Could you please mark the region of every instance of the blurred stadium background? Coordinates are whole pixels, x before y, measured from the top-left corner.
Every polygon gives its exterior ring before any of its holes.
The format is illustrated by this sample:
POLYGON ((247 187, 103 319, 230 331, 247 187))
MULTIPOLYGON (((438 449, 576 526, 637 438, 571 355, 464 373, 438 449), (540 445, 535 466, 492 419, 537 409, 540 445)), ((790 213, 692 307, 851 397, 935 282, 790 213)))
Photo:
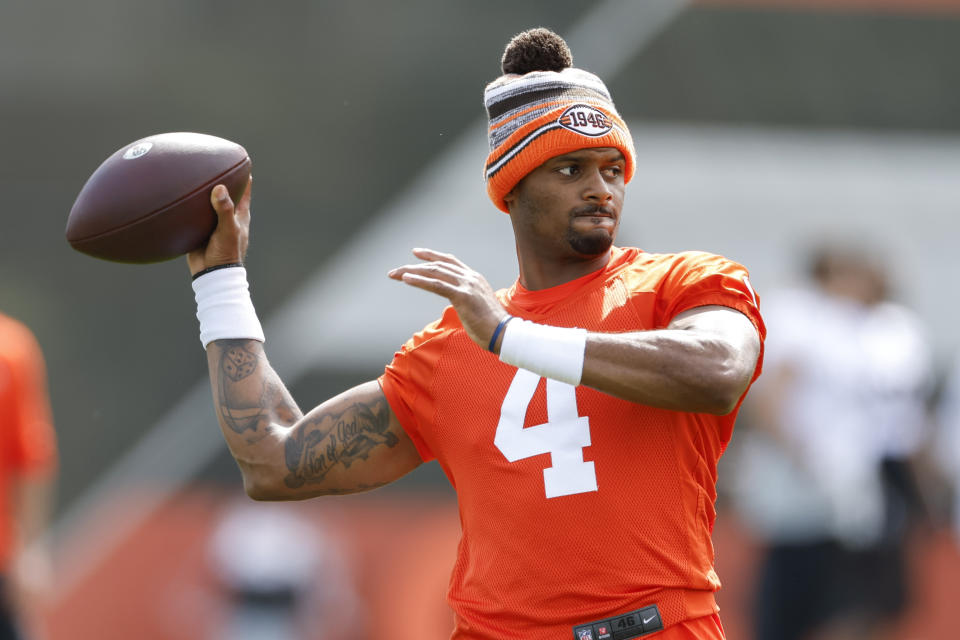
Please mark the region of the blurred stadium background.
MULTIPOLYGON (((481 88, 498 74, 499 55, 510 36, 530 26, 547 25, 569 38, 577 64, 604 76, 636 139, 639 173, 629 189, 621 242, 656 252, 703 248, 748 264, 759 293, 797 280, 807 248, 824 237, 855 237, 887 252, 899 299, 919 311, 931 330, 941 368, 956 354, 957 209, 960 186, 960 0, 701 0, 458 2, 439 0, 262 3, 245 0, 90 0, 80 3, 3 0, 0 14, 0 309, 33 327, 46 354, 62 461, 55 538, 59 574, 51 638, 207 639, 225 615, 207 552, 219 516, 240 491, 239 476, 220 439, 212 411, 186 267, 181 260, 146 267, 108 264, 72 252, 62 234, 73 198, 101 160, 128 141, 161 131, 196 130, 239 141, 252 154, 255 180, 250 268, 253 297, 266 324, 270 357, 304 408, 379 373, 397 347, 441 309, 439 301, 386 280, 386 270, 407 260, 413 245, 449 250, 486 273, 495 286, 508 286, 517 273, 508 221, 486 201, 480 170, 486 149, 481 88)), ((450 488, 434 462, 394 486, 366 495, 303 503, 297 513, 327 532, 325 545, 342 549, 358 594, 350 637, 443 638, 450 627, 443 596, 459 526, 450 488)), ((955 638, 937 626, 956 598, 958 557, 948 537, 933 537, 913 562, 922 587, 902 638, 955 638)), ((727 586, 719 598, 731 638, 749 638, 749 588, 754 555, 733 514, 721 509, 717 537, 719 571, 727 586)), ((317 620, 313 637, 322 638, 334 623, 317 620)))

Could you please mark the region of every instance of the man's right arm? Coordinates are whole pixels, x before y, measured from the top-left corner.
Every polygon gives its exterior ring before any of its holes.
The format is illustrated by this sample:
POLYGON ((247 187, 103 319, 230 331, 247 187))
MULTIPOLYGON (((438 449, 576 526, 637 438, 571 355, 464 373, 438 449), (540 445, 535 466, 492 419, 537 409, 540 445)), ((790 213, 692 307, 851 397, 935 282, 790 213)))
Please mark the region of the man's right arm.
POLYGON ((384 485, 411 471, 421 463, 420 456, 391 409, 377 381, 364 383, 325 402, 304 416, 267 360, 261 341, 243 339, 225 340, 210 342, 207 353, 214 404, 223 435, 242 472, 246 493, 257 500, 287 500, 364 491, 384 485))
MULTIPOLYGON (((371 380, 326 401, 304 416, 267 360, 262 342, 248 339, 216 339, 206 344, 215 410, 225 439, 242 472, 247 494, 258 500, 295 500, 321 495, 361 492, 394 481, 423 462, 388 404, 378 383, 371 380)), ((218 216, 217 227, 205 246, 187 254, 189 270, 195 277, 202 271, 244 261, 249 239, 251 184, 241 198, 235 207, 224 185, 215 186, 210 201, 218 216)))

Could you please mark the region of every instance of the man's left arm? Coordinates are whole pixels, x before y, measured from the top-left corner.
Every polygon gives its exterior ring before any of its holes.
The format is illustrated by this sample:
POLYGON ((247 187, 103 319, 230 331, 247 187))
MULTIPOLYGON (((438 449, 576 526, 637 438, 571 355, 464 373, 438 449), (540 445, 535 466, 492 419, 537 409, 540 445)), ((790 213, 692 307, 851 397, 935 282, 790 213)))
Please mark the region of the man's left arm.
POLYGON ((677 315, 665 329, 622 333, 587 333, 581 384, 633 402, 666 409, 724 415, 733 410, 752 380, 760 351, 759 335, 752 322, 742 313, 732 308, 720 306, 705 306, 691 309, 677 315))
MULTIPOLYGON (((618 333, 587 333, 579 383, 626 400, 665 409, 725 415, 734 409, 753 378, 760 352, 760 338, 756 328, 747 316, 733 308, 712 305, 692 308, 678 313, 665 329, 618 333)), ((387 274, 392 278, 447 298, 455 308, 466 332, 476 344, 499 355, 503 342, 503 327, 510 317, 483 276, 451 255, 425 249, 414 249, 414 255, 425 262, 400 267, 387 274)))

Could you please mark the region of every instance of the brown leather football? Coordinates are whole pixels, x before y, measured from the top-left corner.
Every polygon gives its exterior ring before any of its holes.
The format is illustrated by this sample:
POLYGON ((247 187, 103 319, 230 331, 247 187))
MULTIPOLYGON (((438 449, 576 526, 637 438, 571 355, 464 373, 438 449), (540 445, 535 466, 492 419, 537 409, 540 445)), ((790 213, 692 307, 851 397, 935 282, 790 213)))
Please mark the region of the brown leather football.
POLYGON ((70 212, 66 229, 67 241, 77 250, 100 259, 131 263, 149 263, 167 260, 203 246, 216 226, 216 215, 210 202, 210 192, 215 185, 224 183, 235 203, 242 196, 250 177, 251 161, 244 147, 225 139, 200 133, 176 132, 149 136, 126 145, 107 158, 93 173, 81 190, 70 212))

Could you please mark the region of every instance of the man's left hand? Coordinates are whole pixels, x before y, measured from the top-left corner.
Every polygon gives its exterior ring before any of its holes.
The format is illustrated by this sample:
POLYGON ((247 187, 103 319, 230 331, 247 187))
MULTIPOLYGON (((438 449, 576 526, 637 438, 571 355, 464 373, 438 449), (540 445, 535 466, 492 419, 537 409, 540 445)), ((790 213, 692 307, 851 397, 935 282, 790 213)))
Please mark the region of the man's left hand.
MULTIPOLYGON (((412 251, 414 255, 425 262, 401 266, 388 272, 389 277, 447 298, 453 306, 470 338, 483 349, 487 349, 493 333, 499 322, 508 314, 485 278, 452 255, 419 248, 412 251)), ((496 345, 495 352, 500 349, 496 345)))

